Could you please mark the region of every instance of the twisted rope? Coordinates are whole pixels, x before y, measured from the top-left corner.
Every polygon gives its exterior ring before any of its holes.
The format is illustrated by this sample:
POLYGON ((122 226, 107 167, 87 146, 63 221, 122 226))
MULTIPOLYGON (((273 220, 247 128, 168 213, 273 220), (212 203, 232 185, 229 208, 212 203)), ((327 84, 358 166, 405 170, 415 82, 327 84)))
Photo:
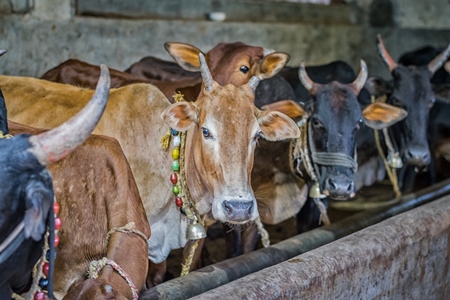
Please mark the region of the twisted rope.
POLYGON ((191 242, 192 245, 188 256, 186 259, 184 265, 182 262, 182 270, 180 275, 183 276, 189 274, 193 259, 196 248, 197 249, 199 242, 199 240, 193 240, 195 241, 191 242))
POLYGON ((270 245, 269 233, 268 232, 264 227, 261 221, 260 217, 259 216, 256 220, 255 218, 255 222, 257 226, 258 231, 261 237, 262 243, 264 248, 269 247, 270 245))
POLYGON ((357 164, 354 158, 351 157, 343 153, 336 152, 332 153, 324 152, 314 152, 312 153, 312 157, 313 161, 317 164, 320 164, 328 166, 341 166, 349 168, 356 172, 357 168, 357 164))
POLYGON ((118 264, 111 260, 105 257, 103 257, 103 258, 97 261, 92 261, 90 264, 88 272, 88 277, 94 279, 98 278, 98 276, 100 272, 106 265, 110 265, 114 270, 118 272, 121 276, 127 283, 131 289, 133 300, 138 299, 138 291, 136 287, 132 281, 131 278, 118 264))
MULTIPOLYGON (((376 144, 379 154, 383 161, 384 165, 391 183, 392 184, 396 199, 400 199, 402 195, 398 185, 398 181, 397 174, 394 168, 391 168, 381 146, 378 130, 374 129, 374 132, 376 144)), ((389 141, 387 146, 392 148, 393 150, 393 147, 391 143, 389 137, 388 139, 389 141)), ((374 96, 373 95, 371 101, 372 103, 376 101, 374 96)))
POLYGON ((112 228, 107 234, 106 239, 107 245, 109 242, 110 236, 114 233, 118 232, 125 233, 132 233, 136 234, 142 238, 148 246, 148 239, 146 235, 140 231, 136 229, 135 224, 135 222, 131 222, 125 225, 126 226, 112 228))

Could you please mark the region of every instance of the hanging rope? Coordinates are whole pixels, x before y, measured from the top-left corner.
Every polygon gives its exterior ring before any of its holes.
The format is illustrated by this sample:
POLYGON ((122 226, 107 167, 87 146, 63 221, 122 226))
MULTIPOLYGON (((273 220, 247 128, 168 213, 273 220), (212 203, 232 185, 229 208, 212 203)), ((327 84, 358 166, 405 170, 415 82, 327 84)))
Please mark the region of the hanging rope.
MULTIPOLYGON (((394 194, 396 199, 400 199, 402 195, 398 185, 398 181, 397 174, 394 168, 391 168, 381 146, 378 130, 374 129, 375 140, 376 144, 379 154, 382 159, 387 173, 390 181, 393 187, 394 194)), ((388 136, 387 142, 389 147, 390 146, 393 151, 393 147, 392 144, 388 136)), ((376 97, 372 96, 371 101, 372 103, 375 102, 375 98, 376 97)), ((387 133, 387 131, 385 131, 385 136, 387 133)))

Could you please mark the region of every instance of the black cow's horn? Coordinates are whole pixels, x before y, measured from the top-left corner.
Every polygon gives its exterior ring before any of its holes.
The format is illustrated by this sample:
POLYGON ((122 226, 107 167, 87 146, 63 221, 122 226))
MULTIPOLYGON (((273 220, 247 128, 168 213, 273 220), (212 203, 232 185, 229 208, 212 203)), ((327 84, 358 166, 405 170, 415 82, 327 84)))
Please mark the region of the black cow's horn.
POLYGON ((368 76, 368 73, 367 66, 364 60, 361 59, 360 63, 361 65, 361 69, 357 77, 353 82, 352 84, 355 88, 358 94, 364 86, 368 76))
POLYGON ((3 54, 7 53, 7 50, 5 49, 0 49, 0 56, 5 55, 3 54))
POLYGON ((392 72, 393 69, 397 67, 397 63, 395 62, 387 51, 385 47, 384 43, 381 37, 382 36, 378 34, 377 37, 377 43, 378 51, 383 60, 386 64, 387 65, 390 72, 392 72))
POLYGON ((70 154, 73 150, 87 139, 96 126, 105 109, 109 94, 110 82, 109 70, 105 65, 101 65, 101 74, 94 94, 90 101, 86 105, 78 114, 59 126, 49 131, 30 137, 29 140, 33 147, 28 150, 33 153, 41 164, 45 166, 61 159, 70 154))
POLYGON ((207 92, 210 92, 213 88, 213 80, 212 76, 208 67, 203 53, 199 53, 200 64, 201 74, 203 80, 205 84, 205 88, 207 92))
POLYGON ((450 55, 450 44, 449 44, 446 49, 442 52, 430 62, 429 61, 428 68, 433 74, 444 64, 444 63, 450 55))
POLYGON ((259 85, 260 79, 255 76, 252 76, 248 83, 248 84, 252 90, 254 92, 255 92, 258 85, 259 85))
POLYGON ((302 83, 307 90, 310 91, 313 87, 314 82, 311 80, 306 71, 304 62, 302 62, 300 67, 299 70, 299 77, 302 83))

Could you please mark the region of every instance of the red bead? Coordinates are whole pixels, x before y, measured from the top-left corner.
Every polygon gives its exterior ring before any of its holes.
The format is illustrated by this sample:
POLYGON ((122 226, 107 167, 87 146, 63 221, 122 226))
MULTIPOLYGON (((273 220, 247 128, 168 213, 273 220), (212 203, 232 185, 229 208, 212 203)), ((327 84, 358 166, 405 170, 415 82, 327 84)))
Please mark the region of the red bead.
POLYGON ((49 270, 49 266, 50 267, 48 262, 45 262, 43 265, 42 270, 43 274, 47 277, 48 277, 49 270))
POLYGON ((62 222, 60 218, 58 217, 56 218, 55 219, 55 228, 56 230, 60 230, 61 226, 62 226, 62 222))
POLYGON ((59 236, 55 235, 54 242, 54 246, 57 247, 60 241, 59 236))
POLYGON ((37 291, 34 295, 34 300, 45 300, 45 293, 41 291, 37 291))
POLYGON ((178 179, 177 174, 171 174, 170 177, 171 182, 174 184, 176 184, 178 179))
POLYGON ((54 211, 54 213, 57 214, 59 213, 60 207, 58 203, 56 202, 55 201, 53 205, 54 211))
POLYGON ((183 203, 183 202, 182 198, 178 197, 176 197, 175 202, 177 207, 182 207, 183 203))

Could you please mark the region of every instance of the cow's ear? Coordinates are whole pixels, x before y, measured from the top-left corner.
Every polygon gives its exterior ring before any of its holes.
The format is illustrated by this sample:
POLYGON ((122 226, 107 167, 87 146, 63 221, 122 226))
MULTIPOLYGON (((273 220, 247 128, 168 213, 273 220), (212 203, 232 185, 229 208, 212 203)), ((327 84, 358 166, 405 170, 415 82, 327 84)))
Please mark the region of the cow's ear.
POLYGON ((265 56, 262 61, 260 67, 260 72, 261 73, 256 76, 261 80, 273 77, 275 75, 286 65, 290 58, 288 54, 280 52, 274 52, 265 56))
POLYGON ((262 136, 267 140, 272 141, 276 141, 294 138, 298 138, 300 136, 300 132, 298 126, 292 119, 285 115, 279 112, 273 111, 261 111, 258 117, 258 123, 262 132, 262 136))
POLYGON ((199 72, 200 70, 199 54, 203 52, 194 46, 188 44, 182 43, 170 42, 166 42, 164 45, 169 54, 172 56, 179 66, 188 71, 193 72, 199 72))
POLYGON ((443 84, 445 85, 440 85, 433 87, 436 99, 445 103, 450 103, 450 84, 443 84))
POLYGON ((371 77, 367 79, 367 80, 364 87, 366 88, 371 95, 376 97, 376 98, 380 97, 384 95, 387 95, 392 93, 391 89, 389 85, 384 79, 377 77, 371 77))
POLYGON ((376 102, 369 105, 364 109, 362 113, 365 124, 370 127, 374 129, 382 129, 390 126, 405 118, 408 112, 401 108, 391 105, 384 103, 376 102))
POLYGON ((293 119, 307 117, 307 114, 305 110, 296 102, 292 100, 281 100, 276 102, 265 105, 261 107, 262 110, 266 110, 277 111, 282 113, 293 119))
POLYGON ((25 238, 31 238, 35 241, 41 241, 46 230, 47 219, 51 203, 53 203, 53 193, 51 189, 45 187, 43 183, 39 181, 31 181, 26 188, 26 207, 24 219, 24 230, 25 238))
POLYGON ((180 102, 173 104, 164 111, 161 116, 165 123, 169 125, 172 128, 178 131, 184 131, 186 130, 195 123, 198 123, 198 113, 196 107, 192 104, 188 102, 180 102))

